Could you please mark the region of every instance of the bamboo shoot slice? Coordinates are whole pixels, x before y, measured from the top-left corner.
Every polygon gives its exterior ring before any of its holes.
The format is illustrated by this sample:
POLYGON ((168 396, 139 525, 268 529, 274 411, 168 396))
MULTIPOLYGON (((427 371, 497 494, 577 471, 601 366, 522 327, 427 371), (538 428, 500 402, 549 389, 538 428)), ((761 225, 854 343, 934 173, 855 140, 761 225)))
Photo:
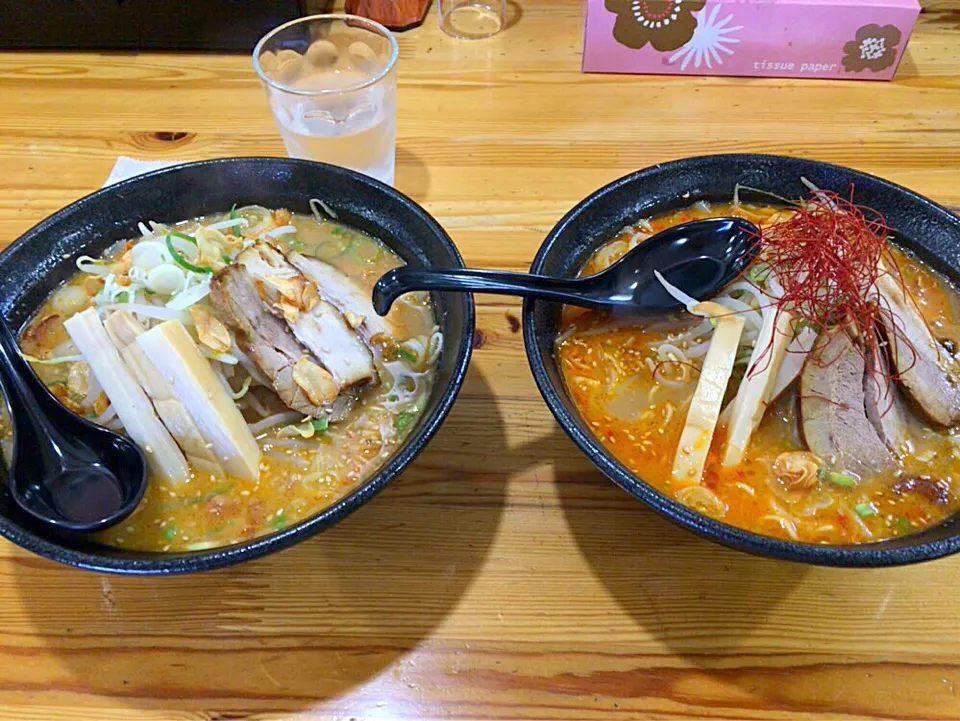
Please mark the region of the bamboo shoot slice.
POLYGON ((817 331, 808 326, 804 326, 798 332, 787 348, 777 376, 772 387, 768 402, 772 402, 778 398, 787 387, 799 377, 806 359, 813 348, 819 335, 817 331))
MULTIPOLYGON (((809 327, 803 327, 794 337, 787 347, 779 369, 767 399, 768 405, 774 402, 799 377, 807 357, 812 350, 818 336, 818 332, 809 327)), ((723 410, 718 423, 729 428, 735 402, 731 401, 723 410)))
POLYGON ((189 471, 184 455, 158 417, 153 406, 131 372, 124 363, 93 308, 89 308, 65 320, 64 327, 89 364, 91 369, 114 408, 128 435, 145 452, 150 469, 162 479, 176 484, 187 479, 189 471))
POLYGON ((733 314, 724 307, 712 302, 702 302, 691 308, 691 312, 716 318, 717 325, 702 367, 700 377, 685 422, 677 449, 672 472, 673 478, 684 485, 701 484, 702 475, 721 409, 722 400, 732 371, 745 321, 743 316, 733 314))
POLYGON ((202 435, 210 444, 219 464, 231 475, 255 481, 259 475, 260 449, 240 411, 182 324, 176 320, 164 322, 139 336, 135 342, 146 354, 172 390, 173 394, 186 408, 202 435))
POLYGON ((106 330, 119 350, 122 357, 152 401, 162 421, 184 452, 190 465, 196 469, 222 476, 223 469, 184 404, 174 395, 172 387, 157 370, 143 349, 136 343, 136 339, 147 330, 129 311, 120 310, 110 315, 104 323, 106 330))
POLYGON ((728 425, 727 440, 722 461, 723 467, 732 467, 741 463, 751 437, 758 426, 765 412, 789 342, 792 335, 792 316, 787 312, 774 309, 769 312, 764 320, 744 376, 733 403, 732 418, 728 425))

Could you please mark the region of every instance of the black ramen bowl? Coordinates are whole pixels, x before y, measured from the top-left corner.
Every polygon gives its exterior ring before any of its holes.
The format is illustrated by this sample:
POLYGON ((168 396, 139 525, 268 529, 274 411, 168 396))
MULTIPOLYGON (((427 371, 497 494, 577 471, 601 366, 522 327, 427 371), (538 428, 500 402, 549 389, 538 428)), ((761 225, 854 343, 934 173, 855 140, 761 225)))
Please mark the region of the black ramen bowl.
MULTIPOLYGON (((322 198, 342 222, 377 237, 413 267, 464 267, 457 249, 440 225, 413 201, 388 186, 350 170, 307 161, 275 158, 236 158, 186 164, 136 177, 96 192, 59 211, 24 234, 0 255, 0 308, 11 327, 21 328, 50 292, 75 272, 75 259, 81 255, 97 256, 116 240, 138 236, 137 221, 152 220, 172 222, 229 209, 233 205, 255 204, 309 214, 309 199, 322 198)), ((297 543, 334 524, 366 502, 403 471, 424 448, 447 415, 462 384, 471 354, 475 310, 470 295, 441 293, 434 296, 437 318, 444 337, 434 390, 416 425, 401 446, 376 474, 341 500, 285 530, 242 543, 208 551, 173 553, 132 552, 95 544, 82 535, 62 534, 36 522, 23 513, 8 494, 5 479, 0 490, 0 534, 21 547, 55 561, 92 570, 129 574, 173 574, 213 569, 252 559, 297 543)))
MULTIPOLYGON (((786 198, 799 198, 809 191, 800 181, 801 175, 820 187, 846 195, 854 185, 856 202, 880 211, 897 234, 896 241, 955 283, 960 284, 960 220, 948 210, 919 195, 880 178, 835 165, 791 157, 743 154, 697 157, 665 163, 630 174, 593 193, 563 217, 546 238, 530 269, 534 273, 563 277, 574 276, 597 247, 612 239, 623 227, 645 217, 687 207, 698 201, 730 202, 736 184, 762 189, 786 198)), ((934 559, 960 551, 960 529, 955 517, 915 535, 860 545, 818 545, 787 541, 750 532, 707 517, 666 496, 622 465, 595 437, 567 393, 555 356, 554 342, 559 329, 560 306, 527 299, 523 309, 524 342, 537 385, 556 419, 582 451, 615 483, 671 521, 725 546, 760 555, 818 565, 857 567, 894 566, 934 559)), ((762 199, 741 189, 741 200, 762 199)))

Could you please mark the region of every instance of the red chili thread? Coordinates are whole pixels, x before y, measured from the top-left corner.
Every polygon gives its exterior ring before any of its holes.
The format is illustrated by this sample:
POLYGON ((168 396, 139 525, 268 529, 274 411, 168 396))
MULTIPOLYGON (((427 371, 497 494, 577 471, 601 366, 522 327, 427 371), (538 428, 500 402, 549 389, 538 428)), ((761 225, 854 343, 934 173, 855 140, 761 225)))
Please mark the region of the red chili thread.
MULTIPOLYGON (((822 330, 832 325, 842 325, 854 341, 859 352, 884 353, 882 334, 890 335, 883 324, 884 316, 892 321, 893 333, 916 357, 916 352, 903 330, 903 324, 877 289, 876 284, 882 273, 890 273, 906 298, 910 298, 902 274, 888 243, 891 231, 882 215, 874 209, 854 203, 854 188, 851 184, 848 199, 832 191, 818 190, 792 208, 793 216, 762 229, 757 241, 757 262, 772 270, 783 291, 781 297, 776 299, 776 314, 788 310, 794 318, 794 327, 808 325, 822 330)), ((771 361, 772 339, 751 369, 751 373, 761 372, 761 360, 771 361)), ((826 367, 840 358, 810 358, 826 367)), ((887 371, 887 378, 896 377, 896 371, 887 371)), ((769 290, 757 288, 770 298, 769 290)), ((748 277, 748 282, 759 285, 748 277)))

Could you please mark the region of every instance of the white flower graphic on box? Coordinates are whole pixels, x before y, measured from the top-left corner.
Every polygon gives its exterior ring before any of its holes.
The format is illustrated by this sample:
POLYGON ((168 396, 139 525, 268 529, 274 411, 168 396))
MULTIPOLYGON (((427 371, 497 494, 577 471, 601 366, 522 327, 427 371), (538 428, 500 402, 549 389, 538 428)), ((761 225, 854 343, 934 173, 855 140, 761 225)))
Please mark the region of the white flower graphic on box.
POLYGON ((738 44, 740 40, 732 36, 736 31, 741 30, 743 26, 728 26, 733 19, 732 13, 718 20, 721 4, 717 2, 709 11, 706 7, 697 17, 697 26, 691 40, 670 56, 668 63, 673 64, 681 61, 679 70, 684 71, 692 63, 695 69, 704 65, 709 69, 723 64, 723 57, 719 54, 734 55, 734 50, 727 46, 738 44))
POLYGON ((868 37, 863 40, 860 45, 860 56, 861 60, 878 60, 886 53, 885 38, 868 37))

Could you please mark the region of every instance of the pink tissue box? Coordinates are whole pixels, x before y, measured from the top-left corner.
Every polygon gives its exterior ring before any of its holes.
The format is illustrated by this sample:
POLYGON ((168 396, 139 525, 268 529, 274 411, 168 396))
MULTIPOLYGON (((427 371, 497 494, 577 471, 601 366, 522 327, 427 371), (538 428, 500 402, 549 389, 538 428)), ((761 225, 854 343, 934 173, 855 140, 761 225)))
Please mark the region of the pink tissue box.
POLYGON ((885 80, 893 78, 920 10, 918 0, 649 0, 588 0, 582 71, 587 72, 755 76, 885 80))

